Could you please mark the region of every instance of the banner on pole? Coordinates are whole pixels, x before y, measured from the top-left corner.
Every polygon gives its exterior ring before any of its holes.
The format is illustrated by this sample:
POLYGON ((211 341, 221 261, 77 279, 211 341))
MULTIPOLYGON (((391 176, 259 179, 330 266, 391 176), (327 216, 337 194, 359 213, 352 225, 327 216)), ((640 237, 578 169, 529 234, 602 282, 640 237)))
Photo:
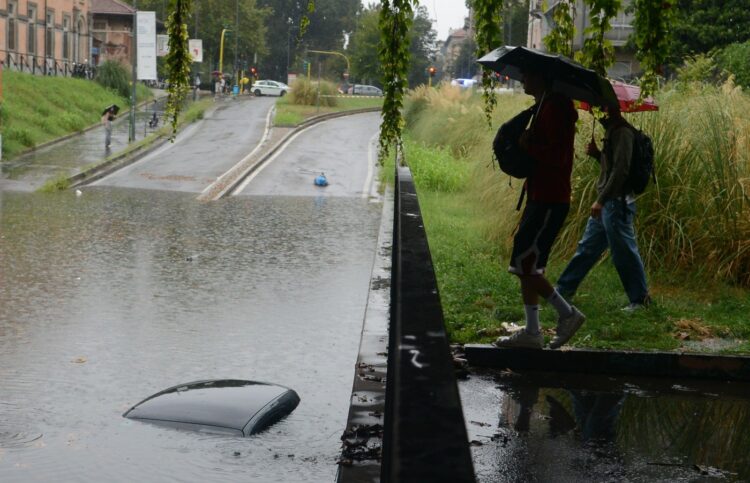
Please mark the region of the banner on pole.
POLYGON ((189 39, 189 49, 191 57, 193 62, 199 62, 199 63, 203 61, 203 52, 202 39, 189 39))
POLYGON ((137 74, 136 78, 139 80, 157 80, 156 57, 156 21, 155 12, 140 11, 136 12, 137 37, 137 44, 136 48, 137 58, 137 74))
POLYGON ((157 57, 161 57, 166 56, 169 52, 169 36, 160 34, 156 36, 156 45, 157 57))

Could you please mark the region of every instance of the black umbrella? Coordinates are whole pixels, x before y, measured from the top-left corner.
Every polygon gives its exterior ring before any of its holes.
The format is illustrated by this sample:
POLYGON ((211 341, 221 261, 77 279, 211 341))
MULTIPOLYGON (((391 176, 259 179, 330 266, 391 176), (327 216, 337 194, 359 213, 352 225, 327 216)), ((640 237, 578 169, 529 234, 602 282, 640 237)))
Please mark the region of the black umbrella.
POLYGON ((119 106, 115 104, 109 106, 102 112, 102 116, 111 111, 115 116, 119 111, 119 106))
POLYGON ((496 49, 476 61, 483 66, 516 80, 522 80, 522 70, 528 70, 541 73, 552 81, 552 90, 571 98, 599 106, 617 103, 617 99, 611 85, 607 79, 562 55, 555 55, 524 47, 503 46, 496 49))

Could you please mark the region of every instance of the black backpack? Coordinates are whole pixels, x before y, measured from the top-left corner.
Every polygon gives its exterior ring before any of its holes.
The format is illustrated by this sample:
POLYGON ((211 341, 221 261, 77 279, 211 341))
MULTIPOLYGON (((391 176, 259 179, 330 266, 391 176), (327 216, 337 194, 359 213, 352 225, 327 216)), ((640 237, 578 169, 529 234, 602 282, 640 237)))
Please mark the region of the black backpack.
POLYGON ((521 179, 527 178, 531 174, 536 163, 536 160, 519 147, 518 141, 521 135, 525 130, 536 110, 538 106, 534 105, 518 114, 514 117, 503 124, 499 129, 493 142, 493 151, 498 161, 500 169, 505 173, 513 177, 521 179))
POLYGON ((629 171, 625 184, 626 192, 632 191, 635 194, 640 194, 644 192, 648 184, 649 179, 653 178, 655 183, 654 162, 654 152, 653 143, 650 137, 642 131, 630 126, 634 134, 634 139, 629 171))

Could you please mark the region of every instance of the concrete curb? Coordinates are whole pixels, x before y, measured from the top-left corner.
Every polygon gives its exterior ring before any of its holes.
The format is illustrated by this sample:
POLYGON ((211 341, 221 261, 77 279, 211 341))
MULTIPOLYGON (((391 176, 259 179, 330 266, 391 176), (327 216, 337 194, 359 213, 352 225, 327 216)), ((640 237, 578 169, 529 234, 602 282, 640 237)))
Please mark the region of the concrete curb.
POLYGON ((242 182, 246 178, 262 165, 267 160, 286 145, 296 134, 315 124, 340 117, 368 112, 376 112, 382 109, 377 107, 323 114, 309 118, 293 128, 277 127, 271 129, 271 134, 260 143, 261 149, 252 152, 218 179, 215 183, 207 188, 197 199, 204 201, 216 201, 226 196, 239 186, 242 182))
POLYGON ((502 349, 483 344, 466 344, 463 349, 470 366, 518 370, 574 372, 593 374, 628 375, 653 377, 698 378, 729 381, 750 381, 750 356, 727 356, 690 353, 649 352, 569 349, 568 350, 502 349))

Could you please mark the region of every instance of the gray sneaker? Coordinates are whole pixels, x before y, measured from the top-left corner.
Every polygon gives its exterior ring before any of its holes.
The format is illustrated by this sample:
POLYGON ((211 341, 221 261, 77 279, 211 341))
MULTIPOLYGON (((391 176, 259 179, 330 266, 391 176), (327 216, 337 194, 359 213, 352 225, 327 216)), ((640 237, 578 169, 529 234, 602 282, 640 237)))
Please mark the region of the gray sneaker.
POLYGON ((499 337, 494 343, 495 347, 508 348, 523 348, 542 349, 544 344, 542 333, 532 334, 525 330, 520 330, 507 337, 499 337))
POLYGON ((550 343, 550 349, 557 349, 570 340, 585 321, 585 315, 580 312, 576 307, 571 306, 572 310, 571 314, 565 317, 560 317, 557 325, 556 334, 550 343))

